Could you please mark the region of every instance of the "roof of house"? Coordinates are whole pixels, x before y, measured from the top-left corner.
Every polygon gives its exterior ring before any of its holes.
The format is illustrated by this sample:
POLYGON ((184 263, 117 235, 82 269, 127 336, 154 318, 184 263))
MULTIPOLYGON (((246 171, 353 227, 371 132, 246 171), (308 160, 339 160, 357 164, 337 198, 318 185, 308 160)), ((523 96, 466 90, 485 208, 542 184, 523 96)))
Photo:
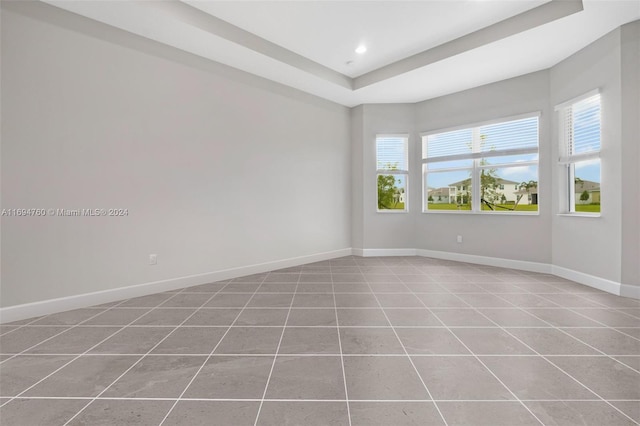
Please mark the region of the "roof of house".
POLYGON ((575 192, 592 191, 599 191, 600 189, 600 183, 586 180, 575 181, 575 192))
POLYGON ((443 188, 432 189, 428 191, 428 196, 449 196, 449 187, 441 187, 443 188))

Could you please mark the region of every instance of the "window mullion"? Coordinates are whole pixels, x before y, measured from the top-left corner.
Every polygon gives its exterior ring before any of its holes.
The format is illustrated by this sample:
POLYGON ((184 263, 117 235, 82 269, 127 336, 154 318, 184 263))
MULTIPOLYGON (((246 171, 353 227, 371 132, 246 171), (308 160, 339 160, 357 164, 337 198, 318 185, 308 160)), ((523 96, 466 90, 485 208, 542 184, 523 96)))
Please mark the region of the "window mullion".
POLYGON ((408 174, 408 170, 392 169, 384 170, 386 169, 376 170, 377 175, 378 174, 392 175, 397 174, 399 175, 404 174, 408 174))
MULTIPOLYGON (((480 168, 479 168, 481 159, 475 158, 473 161, 473 167, 471 179, 472 194, 471 195, 471 211, 481 211, 480 194, 480 177, 479 179, 480 168)), ((479 126, 472 130, 473 132, 472 150, 475 154, 482 151, 482 143, 479 126)))
POLYGON ((472 192, 471 197, 471 201, 472 211, 480 211, 480 180, 479 176, 480 170, 479 165, 480 159, 475 159, 473 163, 473 167, 471 181, 472 192))
POLYGON ((571 213, 575 213, 575 168, 574 164, 567 165, 568 183, 568 211, 571 213))

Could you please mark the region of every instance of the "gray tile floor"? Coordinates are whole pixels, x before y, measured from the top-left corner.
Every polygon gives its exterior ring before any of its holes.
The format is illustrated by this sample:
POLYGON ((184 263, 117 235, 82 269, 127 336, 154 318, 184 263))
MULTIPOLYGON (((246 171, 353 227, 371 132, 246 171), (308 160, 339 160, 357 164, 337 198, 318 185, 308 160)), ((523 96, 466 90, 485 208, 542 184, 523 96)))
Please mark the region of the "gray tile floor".
POLYGON ((417 257, 369 258, 348 257, 82 309, 0 326, 0 421, 1 425, 352 425, 631 425, 640 423, 640 301, 618 297, 553 276, 417 257))

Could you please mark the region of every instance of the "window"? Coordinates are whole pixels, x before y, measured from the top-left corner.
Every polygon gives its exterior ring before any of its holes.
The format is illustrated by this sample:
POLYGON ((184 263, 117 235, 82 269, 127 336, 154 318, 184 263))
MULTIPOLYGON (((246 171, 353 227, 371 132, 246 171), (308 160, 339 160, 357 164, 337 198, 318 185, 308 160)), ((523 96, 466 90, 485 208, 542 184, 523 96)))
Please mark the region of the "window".
POLYGON ((408 135, 377 135, 376 140, 377 184, 377 210, 380 212, 404 212, 408 211, 408 135))
POLYGON ((492 213, 507 212, 538 212, 538 114, 528 114, 521 116, 482 124, 470 127, 424 134, 422 140, 424 211, 467 211, 492 213))
POLYGON ((600 159, 601 139, 601 108, 600 93, 592 92, 555 108, 560 114, 560 155, 559 164, 561 168, 561 213, 600 214, 601 208, 601 163, 600 159))

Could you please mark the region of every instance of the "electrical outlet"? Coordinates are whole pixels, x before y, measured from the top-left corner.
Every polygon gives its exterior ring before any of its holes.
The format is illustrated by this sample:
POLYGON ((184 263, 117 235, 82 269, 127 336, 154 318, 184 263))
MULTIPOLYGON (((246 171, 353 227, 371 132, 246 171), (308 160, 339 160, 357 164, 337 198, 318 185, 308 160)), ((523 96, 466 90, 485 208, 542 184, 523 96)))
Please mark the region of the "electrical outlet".
POLYGON ((457 243, 462 243, 463 241, 463 237, 460 235, 458 235, 457 238, 457 243))
POLYGON ((156 265, 157 263, 157 254, 150 254, 149 257, 149 265, 156 265))

